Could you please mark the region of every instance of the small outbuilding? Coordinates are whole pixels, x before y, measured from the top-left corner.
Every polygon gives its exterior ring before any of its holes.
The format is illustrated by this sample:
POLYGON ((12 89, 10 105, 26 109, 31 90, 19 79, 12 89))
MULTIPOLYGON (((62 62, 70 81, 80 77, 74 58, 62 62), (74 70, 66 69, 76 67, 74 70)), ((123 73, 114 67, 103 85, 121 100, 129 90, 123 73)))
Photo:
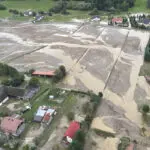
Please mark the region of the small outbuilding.
POLYGON ((55 71, 46 71, 48 72, 44 71, 35 71, 31 74, 34 76, 40 76, 53 77, 55 75, 55 71))
POLYGON ((80 128, 80 123, 75 121, 71 122, 69 126, 64 135, 63 140, 66 144, 72 143, 72 141, 76 133, 80 128))
POLYGON ((34 121, 36 122, 40 122, 41 123, 42 122, 48 124, 46 125, 50 124, 53 118, 56 113, 55 109, 50 108, 47 106, 40 106, 37 111, 34 117, 34 121))
POLYGON ((0 127, 0 128, 4 133, 13 135, 14 136, 18 136, 24 131, 25 127, 24 121, 23 119, 19 119, 12 116, 10 117, 4 117, 1 122, 0 127))
POLYGON ((113 24, 122 24, 123 22, 123 18, 113 18, 112 21, 113 24))

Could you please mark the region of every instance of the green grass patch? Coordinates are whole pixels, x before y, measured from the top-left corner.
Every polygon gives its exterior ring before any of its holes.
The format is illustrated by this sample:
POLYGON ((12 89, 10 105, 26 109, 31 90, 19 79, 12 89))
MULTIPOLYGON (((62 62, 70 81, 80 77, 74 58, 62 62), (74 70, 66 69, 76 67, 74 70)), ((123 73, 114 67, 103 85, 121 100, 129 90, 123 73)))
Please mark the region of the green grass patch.
POLYGON ((143 12, 150 13, 150 9, 148 9, 146 5, 147 5, 147 0, 136 0, 135 2, 135 6, 133 8, 129 9, 129 12, 137 13, 138 12, 143 12))
POLYGON ((16 9, 22 11, 24 11, 30 9, 38 11, 42 10, 44 11, 48 11, 48 9, 49 9, 54 5, 54 1, 52 0, 38 0, 40 1, 34 0, 6 0, 3 2, 1 3, 4 4, 7 8, 8 9, 16 9))
POLYGON ((76 102, 76 98, 74 94, 73 93, 69 93, 66 98, 65 100, 61 105, 61 107, 56 111, 58 112, 56 116, 54 118, 51 124, 45 128, 44 132, 42 134, 39 138, 40 139, 39 142, 40 140, 39 146, 42 147, 47 141, 50 135, 59 123, 61 118, 62 118, 63 115, 67 115, 67 113, 71 111, 73 106, 74 106, 76 102))
MULTIPOLYGON (((31 10, 38 11, 42 10, 43 11, 47 11, 54 6, 56 2, 52 0, 6 0, 0 3, 4 4, 7 8, 7 10, 1 11, 0 12, 0 18, 10 17, 11 18, 15 20, 24 21, 31 19, 33 18, 31 17, 23 17, 15 16, 9 13, 8 10, 11 9, 16 9, 20 11, 23 11, 31 9, 31 10)), ((61 22, 69 21, 73 18, 81 19, 90 18, 90 16, 88 15, 90 11, 86 11, 72 10, 66 10, 71 13, 68 15, 55 14, 51 17, 47 17, 42 21, 63 21, 61 22)), ((150 9, 147 8, 146 5, 147 0, 137 0, 135 1, 135 5, 134 7, 129 9, 128 12, 135 13, 139 12, 143 12, 150 13, 150 9)), ((107 16, 108 14, 108 12, 103 11, 99 11, 101 16, 107 16)), ((113 15, 118 14, 123 15, 128 13, 126 12, 118 12, 113 15)))
POLYGON ((32 108, 32 109, 24 114, 23 117, 24 119, 25 117, 26 121, 31 122, 33 121, 34 114, 35 114, 39 106, 44 105, 50 105, 51 106, 49 101, 48 100, 48 96, 49 90, 45 90, 45 92, 41 94, 38 98, 31 102, 32 108))

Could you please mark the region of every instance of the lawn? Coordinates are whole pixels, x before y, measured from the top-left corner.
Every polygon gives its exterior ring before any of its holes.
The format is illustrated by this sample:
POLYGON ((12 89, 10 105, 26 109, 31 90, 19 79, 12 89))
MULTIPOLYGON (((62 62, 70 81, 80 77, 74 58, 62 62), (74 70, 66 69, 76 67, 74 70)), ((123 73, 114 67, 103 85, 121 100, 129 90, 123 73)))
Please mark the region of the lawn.
MULTIPOLYGON (((37 11, 43 10, 44 11, 48 11, 48 9, 49 9, 54 5, 54 1, 52 0, 38 0, 40 1, 34 0, 6 0, 0 3, 4 4, 7 8, 8 9, 4 11, 0 11, 0 18, 11 17, 12 15, 7 11, 10 9, 16 9, 20 11, 24 11, 29 9, 37 11)), ((25 17, 25 19, 21 19, 24 17, 20 17, 14 18, 13 16, 13 19, 16 19, 22 21, 20 20, 24 20, 23 21, 27 19, 25 17)))
MULTIPOLYGON (((8 11, 10 9, 16 9, 22 11, 24 11, 30 9, 37 11, 44 10, 42 11, 47 11, 52 7, 54 6, 55 2, 54 0, 6 0, 2 2, 7 8, 8 9, 4 11, 0 11, 0 18, 11 17, 13 19, 22 21, 29 20, 29 18, 23 17, 15 17, 11 15, 8 11)), ((48 17, 43 21, 68 21, 72 19, 73 18, 82 19, 90 17, 88 14, 89 14, 89 11, 78 11, 68 10, 70 13, 70 15, 64 15, 58 14, 51 16, 53 17, 48 17)), ((148 0, 136 0, 135 5, 136 6, 130 9, 129 8, 129 12, 135 12, 133 13, 140 12, 145 12, 150 13, 150 9, 147 9, 146 6, 146 1, 148 0)), ((100 11, 100 14, 105 15, 107 15, 107 13, 101 13, 100 11)), ((122 12, 123 14, 127 12, 122 12)))
MULTIPOLYGON (((31 110, 25 113, 23 116, 27 122, 27 128, 26 133, 28 132, 31 127, 35 124, 33 121, 34 114, 35 114, 39 106, 45 105, 53 107, 58 108, 57 110, 57 114, 54 118, 52 122, 49 126, 45 127, 45 129, 41 136, 40 134, 39 146, 43 146, 47 141, 51 133, 52 133, 56 126, 59 122, 62 116, 67 114, 68 112, 72 110, 72 108, 74 105, 76 101, 75 95, 73 93, 69 93, 67 92, 63 95, 60 96, 63 97, 65 99, 63 103, 59 104, 54 102, 50 100, 49 100, 48 96, 51 89, 42 87, 40 91, 37 96, 33 98, 31 102, 32 106, 33 106, 31 110)), ((23 134, 22 138, 24 138, 26 134, 23 134)))
POLYGON ((136 6, 132 8, 128 11, 131 12, 135 12, 133 13, 140 12, 138 13, 143 12, 150 13, 150 8, 149 10, 146 6, 147 0, 136 0, 135 5, 136 6))
POLYGON ((30 9, 34 10, 39 11, 41 10, 46 11, 53 6, 54 3, 53 0, 37 0, 39 1, 35 0, 4 0, 6 1, 2 2, 8 9, 15 9, 23 11, 26 10, 30 9))

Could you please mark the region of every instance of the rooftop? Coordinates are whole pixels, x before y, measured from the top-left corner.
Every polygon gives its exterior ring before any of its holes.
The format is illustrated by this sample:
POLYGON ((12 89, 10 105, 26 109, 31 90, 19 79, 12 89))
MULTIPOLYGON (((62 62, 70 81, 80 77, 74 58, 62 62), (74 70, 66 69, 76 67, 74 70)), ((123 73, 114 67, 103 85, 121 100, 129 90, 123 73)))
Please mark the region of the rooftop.
POLYGON ((46 71, 48 72, 40 71, 35 71, 31 74, 34 75, 41 75, 50 76, 54 76, 54 71, 46 71))
POLYGON ((123 18, 114 18, 113 17, 112 22, 118 22, 122 23, 123 22, 123 18))
POLYGON ((66 132, 65 131, 64 137, 70 137, 71 139, 75 136, 76 132, 80 129, 80 125, 79 122, 74 121, 72 122, 71 122, 69 127, 66 132))
POLYGON ((1 122, 0 128, 5 132, 10 133, 15 133, 20 125, 24 122, 23 120, 12 117, 4 117, 2 121, 1 122))

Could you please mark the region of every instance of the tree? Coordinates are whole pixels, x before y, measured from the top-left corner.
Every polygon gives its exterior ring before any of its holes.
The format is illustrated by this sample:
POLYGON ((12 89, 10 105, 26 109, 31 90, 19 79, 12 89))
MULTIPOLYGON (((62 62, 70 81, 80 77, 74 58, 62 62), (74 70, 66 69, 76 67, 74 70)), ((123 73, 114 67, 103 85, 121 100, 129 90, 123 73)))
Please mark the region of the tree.
POLYGON ((60 81, 63 77, 63 74, 61 70, 59 69, 58 68, 55 72, 55 76, 53 77, 53 81, 56 82, 60 81))
POLYGON ((6 86, 10 86, 10 84, 11 84, 9 79, 6 79, 1 82, 1 83, 6 86))
POLYGON ((83 150, 83 144, 80 142, 76 140, 73 140, 73 141, 69 147, 69 150, 83 150))
POLYGON ((60 66, 55 72, 55 76, 53 77, 53 81, 56 82, 57 82, 63 79, 66 75, 66 71, 65 66, 60 66))
POLYGON ((86 142, 85 141, 85 132, 82 130, 78 130, 76 133, 74 140, 77 140, 81 142, 82 143, 86 142))
POLYGON ((35 70, 36 69, 31 68, 29 71, 30 76, 35 70))
POLYGON ((149 105, 145 104, 146 105, 143 105, 142 109, 143 113, 147 114, 150 110, 150 109, 149 105))
POLYGON ((6 6, 5 6, 2 4, 0 4, 0 10, 6 10, 7 9, 6 6))
POLYGON ((17 75, 17 76, 12 78, 10 81, 10 85, 11 85, 15 87, 19 86, 23 83, 21 82, 24 82, 24 75, 22 74, 21 74, 17 75))
POLYGON ((126 137, 122 137, 120 140, 120 144, 118 146, 118 150, 126 150, 126 149, 130 143, 130 138, 126 137))
POLYGON ((120 10, 127 11, 129 7, 129 3, 128 5, 127 1, 124 1, 121 5, 120 7, 122 9, 120 10))
POLYGON ((68 120, 70 121, 74 120, 74 113, 73 112, 69 112, 67 115, 68 120))
POLYGON ((99 15, 99 12, 97 8, 95 8, 88 14, 91 15, 99 15))
POLYGON ((32 77, 29 82, 29 86, 33 87, 37 87, 39 84, 39 79, 35 77, 32 77))
POLYGON ((61 65, 59 68, 63 74, 63 76, 66 76, 66 70, 65 66, 61 65))
POLYGON ((147 0, 147 8, 150 8, 150 0, 147 0))
POLYGON ((28 144, 24 145, 22 150, 29 150, 30 148, 28 144))

